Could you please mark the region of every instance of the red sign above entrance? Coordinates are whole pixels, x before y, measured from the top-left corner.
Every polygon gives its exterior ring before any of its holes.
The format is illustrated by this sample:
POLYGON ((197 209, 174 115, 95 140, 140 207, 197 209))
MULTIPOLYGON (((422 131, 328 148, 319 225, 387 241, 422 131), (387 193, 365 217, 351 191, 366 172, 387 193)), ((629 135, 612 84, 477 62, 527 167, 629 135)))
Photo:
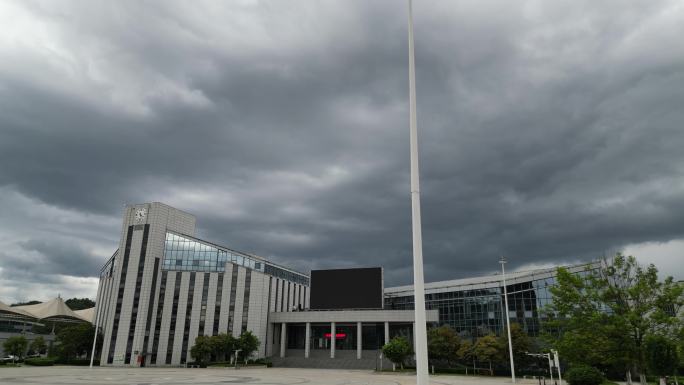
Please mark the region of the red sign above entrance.
MULTIPOLYGON (((346 333, 336 333, 335 338, 338 339, 342 339, 346 338, 346 333)), ((331 338, 331 333, 326 333, 324 334, 325 338, 331 338)))

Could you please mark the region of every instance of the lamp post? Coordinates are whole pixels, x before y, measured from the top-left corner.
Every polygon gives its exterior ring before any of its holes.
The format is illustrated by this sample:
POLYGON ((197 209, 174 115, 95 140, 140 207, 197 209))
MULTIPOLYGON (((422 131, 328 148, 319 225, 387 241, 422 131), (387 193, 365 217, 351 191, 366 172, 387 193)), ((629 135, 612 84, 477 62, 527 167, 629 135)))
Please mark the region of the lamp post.
POLYGON ((558 372, 558 376, 560 385, 562 385, 562 380, 560 364, 559 358, 559 354, 557 350, 553 349, 550 351, 553 353, 555 366, 557 367, 558 372))
POLYGON ((505 304, 505 311, 507 326, 508 342, 510 359, 511 375, 511 379, 514 384, 516 382, 515 373, 513 352, 512 345, 511 333, 510 324, 509 311, 506 282, 505 275, 505 267, 506 259, 502 256, 499 262, 501 264, 502 272, 502 281, 504 294, 505 304))
POLYGON ((422 242, 419 184, 419 174, 416 105, 414 45, 412 9, 412 0, 408 0, 408 39, 409 61, 409 117, 410 139, 410 159, 412 218, 413 255, 415 319, 415 337, 416 375, 417 385, 428 385, 427 339, 425 305, 422 242))
POLYGON ((96 302, 95 331, 93 339, 89 368, 92 369, 94 361, 94 356, 98 334, 98 329, 100 321, 100 310, 102 306, 101 301, 102 301, 101 294, 101 289, 103 289, 102 284, 102 277, 99 278, 98 285, 98 291, 96 297, 96 302))

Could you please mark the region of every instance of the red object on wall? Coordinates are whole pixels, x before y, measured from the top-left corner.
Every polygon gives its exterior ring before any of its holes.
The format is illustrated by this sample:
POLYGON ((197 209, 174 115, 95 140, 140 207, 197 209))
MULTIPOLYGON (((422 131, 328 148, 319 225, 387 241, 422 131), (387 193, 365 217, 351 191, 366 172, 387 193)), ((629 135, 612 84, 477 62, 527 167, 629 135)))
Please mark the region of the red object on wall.
MULTIPOLYGON (((335 338, 337 339, 341 339, 346 338, 346 333, 336 333, 335 338)), ((325 338, 331 338, 331 333, 325 333, 325 338)))

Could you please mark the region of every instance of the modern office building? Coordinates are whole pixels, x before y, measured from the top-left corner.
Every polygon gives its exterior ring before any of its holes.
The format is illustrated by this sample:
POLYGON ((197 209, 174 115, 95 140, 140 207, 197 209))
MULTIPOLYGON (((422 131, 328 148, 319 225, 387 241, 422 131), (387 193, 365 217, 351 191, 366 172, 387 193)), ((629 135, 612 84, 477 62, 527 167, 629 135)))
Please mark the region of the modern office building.
MULTIPOLYGON (((465 338, 482 336, 491 333, 499 335, 505 331, 505 320, 503 290, 501 275, 487 276, 429 283, 425 283, 426 301, 426 309, 436 309, 439 313, 439 324, 450 326, 465 338)), ((556 268, 549 268, 507 273, 506 278, 509 307, 508 311, 511 322, 518 322, 529 335, 536 336, 540 333, 540 324, 544 316, 543 309, 552 302, 552 295, 548 289, 556 284, 556 268)), ((385 288, 385 309, 409 310, 414 308, 414 295, 412 286, 385 288)), ((578 274, 599 267, 598 262, 565 267, 571 272, 578 274)))
POLYGON ((269 334, 267 319, 269 311, 287 312, 306 307, 308 299, 308 276, 267 261, 260 257, 226 248, 194 237, 195 221, 194 216, 160 203, 149 203, 125 207, 119 248, 103 267, 98 292, 98 308, 97 323, 103 327, 104 339, 100 361, 102 365, 181 365, 193 359, 188 354, 197 336, 229 333, 236 337, 248 329, 262 341, 257 355, 263 358, 269 334))
MULTIPOLYGON (((261 342, 255 356, 284 360, 289 357, 310 360, 335 358, 367 362, 343 367, 366 367, 375 359, 378 349, 392 337, 402 335, 413 341, 413 290, 411 286, 384 288, 381 269, 366 269, 372 278, 367 286, 361 285, 359 279, 335 278, 336 271, 322 271, 328 278, 318 281, 328 283, 313 296, 309 275, 275 264, 255 255, 237 251, 195 237, 195 216, 160 203, 148 203, 126 206, 124 213, 119 248, 105 264, 100 273, 95 321, 105 335, 100 360, 101 365, 176 366, 192 361, 190 350, 197 336, 229 333, 236 337, 249 329, 261 342), (341 301, 334 288, 338 288, 350 299, 368 296, 358 303, 341 301), (334 284, 331 278, 355 284, 334 284)), ((448 324, 465 336, 479 336, 490 332, 501 333, 504 329, 501 276, 494 276, 430 283, 426 284, 427 322, 433 325, 448 324)), ((507 274, 510 316, 534 336, 538 333, 542 307, 550 301, 548 287, 554 284, 555 268, 507 274)), ((578 273, 592 266, 583 265, 569 268, 578 273)))

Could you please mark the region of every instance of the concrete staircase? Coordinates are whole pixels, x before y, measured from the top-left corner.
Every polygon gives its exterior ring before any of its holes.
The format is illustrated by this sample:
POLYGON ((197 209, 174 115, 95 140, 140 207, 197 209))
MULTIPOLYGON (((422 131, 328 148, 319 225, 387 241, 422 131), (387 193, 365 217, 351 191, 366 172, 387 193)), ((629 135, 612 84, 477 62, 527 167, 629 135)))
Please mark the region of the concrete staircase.
MULTIPOLYGON (((361 360, 356 358, 356 352, 343 352, 339 354, 333 359, 325 354, 317 354, 313 352, 309 358, 303 357, 303 352, 296 351, 288 350, 286 357, 281 357, 275 356, 270 358, 274 367, 309 368, 336 369, 351 369, 374 370, 381 365, 380 360, 376 358, 376 351, 363 351, 361 360)), ((391 363, 384 358, 382 364, 383 368, 391 368, 391 363)))

